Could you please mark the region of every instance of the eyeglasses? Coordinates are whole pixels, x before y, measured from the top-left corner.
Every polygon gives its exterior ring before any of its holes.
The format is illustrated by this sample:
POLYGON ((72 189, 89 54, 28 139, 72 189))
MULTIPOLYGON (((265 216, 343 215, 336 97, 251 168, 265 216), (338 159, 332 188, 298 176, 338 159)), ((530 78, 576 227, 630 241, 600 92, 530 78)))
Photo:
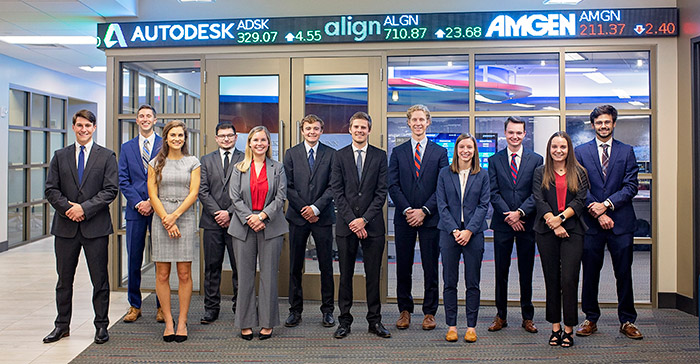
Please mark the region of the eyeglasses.
POLYGON ((226 134, 224 135, 216 135, 216 139, 217 138, 224 140, 222 139, 232 139, 237 136, 235 135, 237 134, 226 134))
POLYGON ((596 121, 595 120, 594 125, 599 126, 605 125, 608 126, 613 124, 613 122, 609 120, 604 120, 606 121, 596 121))

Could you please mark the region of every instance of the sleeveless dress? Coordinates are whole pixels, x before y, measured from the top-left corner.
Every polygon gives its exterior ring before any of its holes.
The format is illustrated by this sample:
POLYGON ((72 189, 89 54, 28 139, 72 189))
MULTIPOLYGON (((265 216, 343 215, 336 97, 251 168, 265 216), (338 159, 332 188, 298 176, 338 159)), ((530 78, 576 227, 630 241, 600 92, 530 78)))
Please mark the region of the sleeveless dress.
MULTIPOLYGON (((175 221, 181 233, 181 238, 170 238, 157 215, 153 219, 151 232, 152 236, 152 260, 156 262, 174 262, 193 261, 195 257, 195 246, 198 239, 195 213, 194 208, 196 202, 175 221)), ((167 213, 172 213, 182 203, 189 193, 191 172, 200 166, 199 160, 194 156, 185 156, 179 160, 166 159, 162 174, 162 178, 158 190, 158 195, 167 213)), ((155 168, 155 158, 148 163, 155 168)))

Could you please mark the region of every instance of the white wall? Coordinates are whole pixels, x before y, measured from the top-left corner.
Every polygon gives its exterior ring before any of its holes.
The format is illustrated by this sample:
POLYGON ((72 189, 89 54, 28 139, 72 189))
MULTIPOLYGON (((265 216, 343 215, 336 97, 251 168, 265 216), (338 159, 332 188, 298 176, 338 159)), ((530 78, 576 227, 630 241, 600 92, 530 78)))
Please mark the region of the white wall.
MULTIPOLYGON (((37 92, 60 96, 64 96, 97 103, 97 115, 98 124, 96 140, 98 144, 104 145, 106 132, 105 119, 105 87, 97 84, 60 73, 12 58, 0 54, 0 110, 9 109, 9 89, 14 86, 18 86, 31 89, 37 92)), ((7 213, 8 149, 8 131, 9 115, 2 116, 0 112, 0 187, 0 215, 0 242, 7 242, 7 213)))

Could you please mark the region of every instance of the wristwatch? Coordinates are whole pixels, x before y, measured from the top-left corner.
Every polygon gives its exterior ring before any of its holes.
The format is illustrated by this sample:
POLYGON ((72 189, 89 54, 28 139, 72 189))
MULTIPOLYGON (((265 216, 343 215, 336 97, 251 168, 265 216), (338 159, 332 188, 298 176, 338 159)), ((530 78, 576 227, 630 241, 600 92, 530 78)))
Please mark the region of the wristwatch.
POLYGON ((262 221, 264 220, 261 213, 260 212, 257 216, 261 222, 262 221))
POLYGON ((562 222, 566 221, 566 218, 564 214, 562 213, 557 216, 561 219, 561 223, 562 222))
POLYGON ((609 200, 605 200, 603 203, 604 206, 608 209, 612 208, 611 207, 611 204, 609 200))
POLYGON ((426 215, 430 215, 428 208, 424 206, 421 207, 422 212, 426 215))

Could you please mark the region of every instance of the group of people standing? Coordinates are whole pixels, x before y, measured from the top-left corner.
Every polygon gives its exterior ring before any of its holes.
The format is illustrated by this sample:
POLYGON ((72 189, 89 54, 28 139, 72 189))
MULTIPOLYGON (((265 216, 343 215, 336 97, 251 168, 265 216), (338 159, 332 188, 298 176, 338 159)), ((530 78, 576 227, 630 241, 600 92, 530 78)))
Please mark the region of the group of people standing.
POLYGON ((272 159, 270 133, 263 125, 250 129, 244 153, 236 149, 236 128, 226 121, 216 125, 217 150, 199 159, 189 154, 187 126, 179 120, 166 123, 162 138, 154 133, 156 111, 147 104, 137 110, 138 136, 122 145, 118 164, 113 152, 94 144, 95 115, 83 109, 72 118, 77 143, 57 151, 51 161, 45 195, 56 211, 52 225, 59 277, 56 292, 58 314, 53 331, 43 339, 49 344, 69 335, 73 279, 81 246, 85 252, 94 289, 96 344, 107 342, 109 287, 107 277, 107 247, 112 228, 108 207, 120 188, 126 200, 126 244, 128 256, 128 299, 131 306, 123 321, 134 322, 141 316, 140 277, 147 231, 152 231, 152 259, 156 265, 157 321, 164 322, 163 341, 187 341, 187 319, 192 291, 191 264, 195 257, 198 227, 203 230, 205 313, 199 323, 208 325, 218 319, 221 303, 220 283, 224 254, 227 250, 233 272, 235 326, 244 340, 263 339, 272 337, 274 327, 280 324, 277 279, 284 234, 290 233, 289 315, 283 325, 293 328, 301 323, 303 307, 302 276, 307 239, 314 237, 321 279, 321 325, 334 327, 333 224, 339 257, 338 320, 334 338, 342 339, 351 333, 354 267, 361 247, 365 278, 368 331, 382 338, 392 337, 382 322, 379 281, 386 236, 383 208, 389 193, 395 205, 395 236, 399 319, 396 328, 409 329, 414 307, 412 285, 415 243, 419 243, 424 277, 423 330, 433 330, 439 302, 439 260, 442 256, 446 341, 457 341, 459 262, 463 259, 466 296, 467 342, 475 342, 480 296, 480 275, 489 202, 493 207, 493 218, 497 314, 488 331, 497 331, 507 326, 508 271, 515 242, 520 276, 522 328, 536 334, 532 301, 532 277, 536 241, 541 257, 546 289, 546 320, 553 324, 549 345, 572 346, 577 317, 579 269, 583 261, 583 310, 587 318, 575 333, 581 337, 594 333, 600 313, 597 300, 599 278, 605 246, 610 250, 618 285, 620 331, 631 338, 643 338, 635 324, 631 276, 634 212, 631 202, 637 191, 637 164, 631 147, 611 138, 618 112, 611 106, 599 106, 589 116, 597 138, 575 149, 566 132, 556 132, 548 141, 545 158, 523 148, 525 122, 511 116, 505 123, 507 147, 489 158, 489 170, 481 168, 477 142, 471 134, 459 135, 449 164, 446 149, 428 140, 426 133, 431 121, 429 109, 415 104, 406 113, 412 139, 394 148, 388 163, 386 152, 369 144, 373 121, 367 113, 357 112, 348 121, 352 143, 337 151, 319 141, 325 125, 321 118, 308 114, 299 125, 304 141, 286 151, 283 164, 272 159), (179 316, 174 320, 171 307, 170 271, 174 261, 178 278, 179 316), (197 228, 193 204, 200 198, 202 215, 197 228), (259 286, 256 298, 256 268, 259 268, 259 286))

